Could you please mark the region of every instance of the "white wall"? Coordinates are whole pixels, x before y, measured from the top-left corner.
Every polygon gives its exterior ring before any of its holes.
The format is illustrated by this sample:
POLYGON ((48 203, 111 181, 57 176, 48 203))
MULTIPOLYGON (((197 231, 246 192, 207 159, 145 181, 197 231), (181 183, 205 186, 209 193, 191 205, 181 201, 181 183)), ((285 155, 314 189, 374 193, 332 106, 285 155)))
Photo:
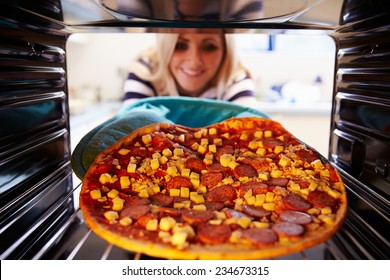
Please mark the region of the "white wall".
POLYGON ((90 88, 95 88, 99 91, 101 100, 119 100, 122 96, 122 83, 129 65, 136 55, 141 51, 151 46, 155 43, 155 38, 153 34, 142 33, 128 34, 121 34, 117 33, 107 34, 93 33, 95 34, 80 34, 72 35, 67 44, 67 56, 68 78, 69 87, 71 95, 85 94, 81 89, 90 88))

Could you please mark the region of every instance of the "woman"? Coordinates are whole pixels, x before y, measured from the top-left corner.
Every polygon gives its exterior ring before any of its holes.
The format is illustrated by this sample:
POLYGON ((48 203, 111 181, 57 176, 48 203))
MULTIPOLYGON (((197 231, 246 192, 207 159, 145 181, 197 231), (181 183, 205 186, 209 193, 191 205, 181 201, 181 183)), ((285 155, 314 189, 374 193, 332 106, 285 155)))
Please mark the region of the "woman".
POLYGON ((164 34, 157 34, 157 48, 146 51, 133 66, 124 85, 124 101, 128 103, 140 98, 159 96, 183 96, 207 98, 231 101, 243 105, 250 106, 255 103, 254 86, 249 73, 238 60, 235 50, 233 38, 216 30, 197 30, 196 33, 164 34))

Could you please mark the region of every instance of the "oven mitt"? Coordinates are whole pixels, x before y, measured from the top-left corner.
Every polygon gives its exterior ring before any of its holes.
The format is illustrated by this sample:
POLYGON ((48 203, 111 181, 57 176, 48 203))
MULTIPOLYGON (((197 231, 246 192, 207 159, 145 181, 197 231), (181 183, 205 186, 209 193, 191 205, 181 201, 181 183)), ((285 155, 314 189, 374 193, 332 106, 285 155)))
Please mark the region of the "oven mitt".
POLYGON ((82 179, 97 155, 102 151, 137 128, 158 122, 168 122, 178 124, 189 127, 202 127, 216 123, 232 117, 249 117, 253 116, 258 117, 268 118, 268 116, 260 111, 225 101, 207 99, 201 98, 179 97, 153 97, 142 99, 119 110, 115 116, 93 129, 85 135, 77 145, 72 155, 71 163, 73 170, 78 178, 82 179))

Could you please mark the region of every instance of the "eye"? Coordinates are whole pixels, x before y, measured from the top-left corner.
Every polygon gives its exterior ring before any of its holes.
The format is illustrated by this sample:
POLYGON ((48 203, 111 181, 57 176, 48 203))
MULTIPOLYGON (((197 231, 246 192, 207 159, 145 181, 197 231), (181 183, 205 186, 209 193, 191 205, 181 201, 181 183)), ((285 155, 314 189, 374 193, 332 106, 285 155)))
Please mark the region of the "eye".
POLYGON ((213 44, 206 44, 202 46, 202 50, 203 50, 207 52, 213 52, 217 50, 218 48, 219 47, 213 44))
POLYGON ((177 42, 176 47, 175 45, 175 50, 178 51, 182 51, 187 50, 188 46, 188 44, 184 42, 179 42, 181 41, 177 42))

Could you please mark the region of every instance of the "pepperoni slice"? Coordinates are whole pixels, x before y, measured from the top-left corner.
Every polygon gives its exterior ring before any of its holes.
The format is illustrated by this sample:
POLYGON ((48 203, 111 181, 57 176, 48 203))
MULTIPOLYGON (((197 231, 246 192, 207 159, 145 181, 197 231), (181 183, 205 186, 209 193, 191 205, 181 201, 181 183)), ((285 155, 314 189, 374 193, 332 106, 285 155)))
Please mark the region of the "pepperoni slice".
POLYGON ((226 209, 225 213, 228 218, 240 218, 245 217, 250 219, 253 220, 253 217, 251 217, 247 215, 242 212, 241 212, 233 209, 227 208, 229 209, 226 209))
POLYGON ((257 176, 258 175, 257 170, 252 167, 252 166, 245 164, 239 164, 238 166, 234 168, 233 172, 236 178, 238 179, 242 177, 247 177, 252 178, 257 176))
POLYGON ((197 238, 202 242, 208 244, 220 244, 228 242, 231 234, 231 230, 229 226, 227 225, 214 225, 207 223, 203 223, 198 226, 197 231, 197 238))
POLYGON ((215 154, 215 157, 218 162, 220 160, 220 156, 224 154, 229 154, 233 155, 235 153, 235 149, 231 147, 220 147, 215 154))
POLYGON ((223 174, 218 172, 206 172, 208 173, 203 173, 200 178, 201 184, 205 186, 210 189, 211 188, 215 186, 221 181, 223 180, 223 174))
POLYGON ((314 152, 310 150, 306 149, 301 149, 296 152, 298 156, 302 159, 307 161, 309 163, 317 159, 318 159, 318 155, 314 152))
POLYGON ((178 209, 177 209, 169 207, 158 207, 156 211, 164 215, 161 216, 170 216, 176 218, 177 218, 181 217, 182 213, 183 212, 178 209))
POLYGON ((159 206, 165 207, 169 206, 173 206, 172 205, 174 201, 174 197, 172 197, 168 195, 160 193, 157 193, 150 197, 152 204, 159 206))
POLYGON ((212 212, 208 210, 204 211, 192 210, 182 211, 182 217, 184 221, 189 223, 192 224, 199 224, 207 221, 213 218, 214 216, 212 212))
POLYGON ((308 224, 312 222, 312 219, 310 215, 306 213, 302 212, 294 211, 286 210, 288 211, 285 211, 280 214, 280 218, 282 221, 294 223, 299 224, 308 224))
POLYGON ((206 165, 205 164, 201 159, 197 158, 188 158, 184 164, 185 167, 190 169, 198 173, 199 173, 203 170, 206 169, 206 165))
POLYGON ((206 167, 209 172, 226 172, 230 170, 230 168, 229 167, 225 167, 223 166, 219 163, 211 163, 213 164, 209 165, 206 167))
POLYGON ((280 140, 272 138, 267 138, 262 140, 263 146, 266 148, 275 148, 277 146, 284 146, 284 143, 280 140))
POLYGON ((286 178, 274 178, 272 179, 268 181, 267 180, 267 184, 271 185, 272 186, 279 186, 284 187, 288 184, 289 180, 286 178))
POLYGON ((277 222, 279 223, 275 223, 272 227, 272 231, 273 230, 280 236, 285 236, 290 237, 299 236, 303 234, 304 233, 304 229, 301 225, 289 222, 277 222))
POLYGON ((337 205, 337 201, 326 193, 322 191, 315 190, 311 192, 310 192, 308 196, 308 201, 314 205, 314 206, 325 207, 330 207, 332 208, 336 206, 337 205))
POLYGON ((271 167, 265 158, 252 158, 244 157, 244 159, 242 159, 239 161, 245 164, 248 164, 257 170, 263 172, 271 171, 271 167))
POLYGON ((214 202, 209 201, 205 202, 206 209, 212 211, 218 211, 224 208, 225 207, 224 203, 220 202, 214 202))
POLYGON ((237 197, 236 189, 235 188, 231 186, 226 185, 224 186, 217 187, 209 191, 208 196, 209 201, 218 202, 224 202, 228 201, 233 200, 237 197))
POLYGON ((168 181, 166 186, 168 190, 171 189, 177 189, 182 187, 186 187, 192 189, 193 187, 193 186, 189 178, 181 176, 175 176, 169 181, 168 181))
POLYGON ((243 237, 248 240, 252 243, 259 246, 270 244, 276 242, 278 239, 278 237, 273 230, 269 229, 255 228, 251 228, 246 230, 243 232, 243 237))
POLYGON ((245 183, 244 183, 240 186, 241 192, 242 197, 248 190, 252 190, 252 194, 254 195, 259 194, 263 194, 267 192, 268 190, 268 186, 265 184, 260 182, 254 181, 249 181, 245 183))
POLYGON ((284 200, 286 207, 291 210, 294 210, 303 212, 311 208, 313 206, 309 202, 300 196, 296 194, 292 193, 287 195, 284 200))
POLYGON ((260 218, 266 217, 272 214, 271 213, 271 212, 264 209, 265 208, 259 207, 248 205, 243 205, 242 209, 244 213, 253 217, 260 218))
POLYGON ((130 196, 126 198, 126 205, 139 205, 141 204, 148 205, 150 204, 150 200, 147 198, 145 198, 137 196, 130 196))
POLYGON ((150 212, 150 207, 147 205, 138 204, 134 205, 133 205, 126 207, 121 211, 120 216, 121 218, 128 217, 132 219, 136 220, 144 216, 150 212))

